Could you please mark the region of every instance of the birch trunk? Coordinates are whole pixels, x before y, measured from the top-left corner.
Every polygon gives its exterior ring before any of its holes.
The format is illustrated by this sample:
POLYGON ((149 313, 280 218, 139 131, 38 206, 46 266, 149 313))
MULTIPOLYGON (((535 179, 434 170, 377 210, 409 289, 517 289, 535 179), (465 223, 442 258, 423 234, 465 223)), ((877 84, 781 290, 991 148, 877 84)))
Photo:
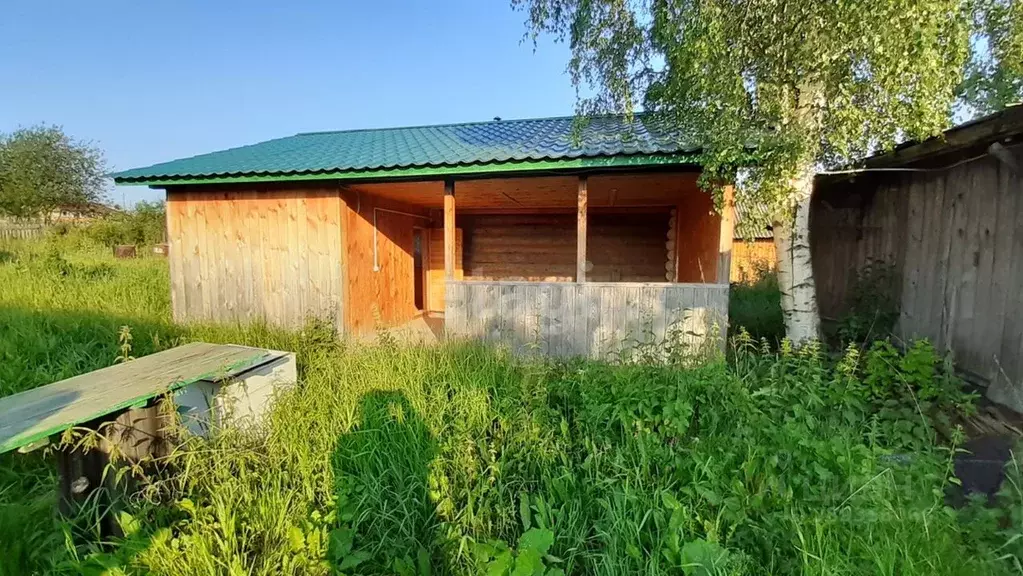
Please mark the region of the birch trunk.
POLYGON ((809 223, 810 205, 813 183, 813 168, 806 168, 794 182, 794 214, 775 221, 772 229, 777 255, 777 272, 787 337, 797 346, 819 338, 820 328, 809 240, 809 223))

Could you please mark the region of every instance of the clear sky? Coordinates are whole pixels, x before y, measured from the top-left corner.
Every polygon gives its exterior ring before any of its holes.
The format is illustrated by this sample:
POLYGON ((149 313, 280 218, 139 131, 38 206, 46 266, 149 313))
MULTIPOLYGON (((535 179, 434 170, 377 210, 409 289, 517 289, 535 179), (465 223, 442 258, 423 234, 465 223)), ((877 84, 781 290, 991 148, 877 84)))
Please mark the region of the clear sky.
MULTIPOLYGON (((0 132, 39 123, 58 124, 74 137, 91 141, 104 150, 111 169, 125 169, 307 131, 396 126, 572 114, 576 96, 565 71, 569 56, 567 46, 543 39, 535 53, 531 42, 523 42, 525 14, 513 11, 508 0, 372 1, 285 0, 5 0, 0 27, 0 132)), ((116 203, 161 198, 163 193, 139 187, 112 187, 108 197, 116 203)))

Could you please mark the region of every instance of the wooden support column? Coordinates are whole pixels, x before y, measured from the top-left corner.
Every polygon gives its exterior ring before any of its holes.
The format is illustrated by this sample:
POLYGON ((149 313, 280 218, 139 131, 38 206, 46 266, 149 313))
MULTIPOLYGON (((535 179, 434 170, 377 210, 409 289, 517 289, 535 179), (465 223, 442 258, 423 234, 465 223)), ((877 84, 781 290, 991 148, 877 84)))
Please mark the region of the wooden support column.
POLYGON ((724 186, 722 207, 720 221, 719 244, 719 251, 717 261, 717 267, 716 282, 720 284, 728 284, 730 279, 731 255, 734 238, 734 186, 730 184, 724 186))
POLYGON ((455 251, 456 245, 454 181, 448 179, 444 184, 444 211, 443 215, 444 237, 444 252, 445 280, 449 281, 454 279, 455 267, 455 251))
POLYGON ((587 257, 586 253, 587 245, 587 197, 588 193, 586 176, 580 176, 578 180, 577 235, 577 263, 576 282, 586 282, 586 269, 587 257))

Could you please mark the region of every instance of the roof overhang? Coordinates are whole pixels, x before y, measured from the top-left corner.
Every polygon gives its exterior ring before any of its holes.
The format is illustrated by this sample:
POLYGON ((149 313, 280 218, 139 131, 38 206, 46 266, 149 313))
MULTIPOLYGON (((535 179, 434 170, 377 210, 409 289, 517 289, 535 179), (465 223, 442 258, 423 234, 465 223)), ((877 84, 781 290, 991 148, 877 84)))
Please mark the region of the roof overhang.
POLYGON ((417 166, 359 170, 286 173, 223 174, 170 177, 121 178, 114 174, 114 182, 118 185, 145 185, 156 188, 183 185, 289 182, 335 180, 350 181, 431 180, 451 178, 481 178, 512 174, 581 172, 607 170, 677 167, 698 168, 698 151, 669 154, 649 154, 585 157, 548 160, 532 160, 441 166, 417 166))

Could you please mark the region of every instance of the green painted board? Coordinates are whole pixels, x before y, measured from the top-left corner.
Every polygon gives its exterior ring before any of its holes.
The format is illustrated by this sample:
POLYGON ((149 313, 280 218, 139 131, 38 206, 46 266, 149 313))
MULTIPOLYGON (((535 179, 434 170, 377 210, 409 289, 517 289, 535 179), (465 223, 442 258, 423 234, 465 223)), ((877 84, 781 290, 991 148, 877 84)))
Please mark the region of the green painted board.
POLYGON ((280 358, 284 353, 245 346, 191 343, 6 397, 0 398, 0 453, 17 449, 75 426, 105 416, 198 381, 229 379, 245 371, 280 358))

